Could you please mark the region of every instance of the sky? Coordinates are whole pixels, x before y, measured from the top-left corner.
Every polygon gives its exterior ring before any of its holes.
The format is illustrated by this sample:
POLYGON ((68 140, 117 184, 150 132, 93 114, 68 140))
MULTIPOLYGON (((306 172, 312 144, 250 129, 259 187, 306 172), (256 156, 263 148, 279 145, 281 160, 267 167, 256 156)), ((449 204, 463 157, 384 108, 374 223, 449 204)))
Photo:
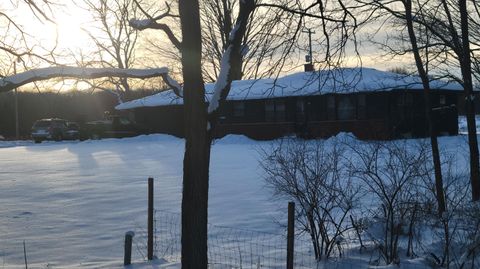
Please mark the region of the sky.
POLYGON ((42 45, 50 48, 54 46, 58 37, 58 46, 60 49, 76 51, 80 49, 85 50, 93 45, 89 41, 88 34, 82 30, 91 20, 91 16, 87 11, 76 6, 73 1, 63 1, 62 5, 56 5, 50 9, 44 9, 52 21, 41 20, 33 14, 29 7, 21 2, 17 5, 8 5, 0 6, 10 14, 15 20, 31 37, 40 41, 42 45))
MULTIPOLYGON (((94 34, 98 34, 99 30, 95 28, 91 14, 86 10, 79 6, 81 1, 62 1, 61 5, 53 7, 51 11, 47 10, 54 22, 45 21, 41 21, 34 17, 30 9, 20 1, 18 6, 13 5, 6 3, 0 3, 0 9, 6 10, 10 15, 12 13, 19 25, 22 25, 31 36, 30 38, 35 40, 44 47, 51 48, 56 47, 62 54, 73 55, 76 59, 80 59, 82 55, 90 55, 94 50, 95 46, 87 33, 87 30, 94 34)), ((359 44, 361 56, 361 62, 363 66, 376 68, 385 70, 393 66, 404 66, 408 64, 411 59, 386 59, 381 57, 382 53, 376 47, 371 44, 366 36, 360 36, 359 44)), ((359 62, 356 56, 346 56, 345 66, 357 66, 359 62)), ((296 55, 302 58, 295 67, 288 68, 289 72, 297 72, 303 70, 303 55, 296 55)), ((59 62, 67 64, 75 64, 75 60, 71 57, 60 58, 59 62)), ((68 88, 73 86, 73 82, 58 84, 54 87, 59 87, 68 88)), ((313 59, 319 60, 322 56, 317 53, 314 45, 313 59)), ((322 33, 319 29, 313 36, 313 39, 321 37, 322 33)), ((159 58, 157 67, 165 66, 165 61, 159 58)), ((148 34, 145 32, 140 33, 141 38, 152 35, 152 30, 148 34)), ((306 41, 303 47, 308 48, 308 44, 306 41)), ((20 67, 18 71, 22 71, 22 67, 20 67)), ((7 73, 14 71, 10 69, 7 73)))

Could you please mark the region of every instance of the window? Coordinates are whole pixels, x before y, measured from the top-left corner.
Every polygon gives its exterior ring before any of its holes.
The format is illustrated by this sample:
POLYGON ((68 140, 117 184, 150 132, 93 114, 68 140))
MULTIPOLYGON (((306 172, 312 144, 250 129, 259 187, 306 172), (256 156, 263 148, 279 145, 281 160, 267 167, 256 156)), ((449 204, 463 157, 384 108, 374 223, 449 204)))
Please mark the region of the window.
POLYGON ((335 108, 335 97, 333 96, 328 96, 327 99, 327 107, 330 108, 335 108))
POLYGON ((351 120, 355 118, 355 106, 353 102, 352 103, 352 98, 349 96, 342 95, 339 99, 338 108, 338 119, 341 120, 351 120))
POLYGON ((125 125, 129 125, 130 123, 130 121, 126 118, 120 118, 120 124, 125 125))
POLYGON ((414 106, 413 105, 413 95, 411 93, 407 93, 406 96, 406 105, 410 107, 414 106))
POLYGON ((367 118, 366 113, 367 109, 366 102, 366 95, 364 94, 360 94, 359 96, 358 94, 357 105, 357 118, 360 119, 365 119, 367 118))
POLYGON ((286 117, 286 108, 285 101, 283 100, 278 100, 276 101, 275 102, 275 109, 276 121, 285 121, 286 117))
POLYGON ((446 96, 444 95, 440 95, 439 98, 439 104, 441 105, 445 105, 446 103, 446 96))
POLYGON ((404 96, 403 94, 399 94, 397 97, 396 102, 397 100, 397 106, 399 107, 403 107, 405 104, 404 96))
POLYGON ((335 105, 335 96, 331 95, 329 96, 327 96, 327 119, 330 120, 335 120, 336 116, 335 105))
POLYGON ((297 118, 303 119, 305 116, 305 104, 304 100, 299 98, 299 99, 296 100, 296 114, 297 118))
POLYGON ((275 121, 275 104, 273 100, 266 100, 265 105, 265 120, 268 121, 275 121))
POLYGON ((266 100, 265 105, 265 120, 268 121, 285 121, 286 117, 286 105, 284 100, 266 100))
POLYGON ((305 120, 305 100, 302 99, 304 98, 298 98, 295 107, 295 118, 297 121, 301 121, 305 120))
POLYGON ((241 117, 245 116, 245 102, 241 101, 235 101, 237 102, 233 102, 233 116, 236 117, 241 117))
POLYGON ((398 120, 403 120, 411 116, 413 111, 411 107, 413 104, 413 97, 411 93, 398 93, 397 95, 393 95, 394 98, 396 98, 396 107, 393 107, 393 108, 392 112, 394 117, 398 120))

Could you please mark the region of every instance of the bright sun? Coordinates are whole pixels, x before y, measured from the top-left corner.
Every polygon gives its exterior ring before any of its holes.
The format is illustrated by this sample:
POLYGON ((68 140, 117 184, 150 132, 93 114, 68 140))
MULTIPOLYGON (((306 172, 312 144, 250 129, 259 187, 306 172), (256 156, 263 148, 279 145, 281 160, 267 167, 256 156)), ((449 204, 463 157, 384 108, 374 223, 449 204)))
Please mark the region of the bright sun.
POLYGON ((92 41, 88 35, 83 29, 87 29, 94 34, 99 30, 88 28, 92 19, 89 13, 85 10, 77 6, 70 2, 66 2, 64 6, 52 13, 51 18, 55 23, 44 21, 39 21, 33 16, 31 11, 24 7, 16 10, 19 15, 18 17, 26 32, 30 35, 46 49, 50 49, 56 46, 58 49, 75 53, 81 52, 87 54, 93 51, 92 41))
POLYGON ((59 44, 63 47, 74 51, 79 49, 84 50, 90 50, 89 43, 90 45, 88 34, 83 30, 86 26, 88 18, 85 17, 89 15, 79 11, 78 11, 70 12, 73 14, 61 13, 63 14, 56 15, 55 19, 57 24, 58 32, 58 36, 59 44))

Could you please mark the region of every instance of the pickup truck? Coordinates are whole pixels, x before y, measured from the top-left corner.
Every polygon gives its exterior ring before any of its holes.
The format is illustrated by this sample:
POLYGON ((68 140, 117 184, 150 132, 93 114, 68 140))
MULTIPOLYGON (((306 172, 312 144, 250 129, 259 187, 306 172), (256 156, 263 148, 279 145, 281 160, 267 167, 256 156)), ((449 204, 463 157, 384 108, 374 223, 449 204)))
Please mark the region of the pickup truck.
POLYGON ((85 123, 85 130, 91 139, 110 138, 115 138, 130 137, 138 135, 142 133, 138 125, 131 121, 127 118, 115 115, 109 116, 102 120, 92 121, 85 123))

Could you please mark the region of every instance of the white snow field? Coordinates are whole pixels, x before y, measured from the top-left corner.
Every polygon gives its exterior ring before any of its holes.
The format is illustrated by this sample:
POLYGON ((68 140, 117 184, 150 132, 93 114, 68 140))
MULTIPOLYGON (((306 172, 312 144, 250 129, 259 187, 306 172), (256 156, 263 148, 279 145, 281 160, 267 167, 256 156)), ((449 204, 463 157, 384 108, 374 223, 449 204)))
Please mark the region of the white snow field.
MULTIPOLYGON (((155 177, 155 209, 173 212, 180 212, 182 167, 184 140, 166 135, 149 135, 132 138, 77 142, 49 142, 38 144, 27 142, 0 142, 0 268, 24 268, 23 241, 25 241, 29 268, 123 268, 123 242, 125 232, 146 226, 147 177, 155 177)), ((258 162, 260 158, 258 148, 272 143, 254 141, 242 136, 228 136, 215 142, 212 149, 209 208, 209 222, 217 225, 278 234, 284 234, 284 229, 276 222, 286 220, 286 210, 280 212, 278 208, 287 207, 287 201, 273 200, 269 189, 265 188, 258 162)), ((440 137, 440 147, 463 156, 467 146, 465 136, 440 137)), ((175 264, 143 263, 143 258, 134 252, 132 268, 179 268, 178 260, 175 264)), ((358 261, 352 260, 349 266, 337 268, 358 268, 358 261)), ((415 269, 415 261, 408 261, 402 265, 411 264, 415 269)))
MULTIPOLYGON (((155 177, 155 209, 180 212, 182 167, 184 140, 164 135, 152 135, 125 139, 108 139, 97 141, 71 142, 47 142, 42 144, 5 142, 0 142, 0 268, 24 268, 23 239, 26 243, 29 268, 74 268, 123 267, 123 242, 125 232, 139 227, 146 227, 147 177, 155 177)), ((213 146, 211 162, 210 204, 209 221, 216 224, 278 233, 282 229, 273 222, 277 208, 264 188, 258 167, 256 149, 257 143, 242 137, 230 137, 220 141, 213 146)), ((134 255, 133 259, 142 259, 134 255)))

